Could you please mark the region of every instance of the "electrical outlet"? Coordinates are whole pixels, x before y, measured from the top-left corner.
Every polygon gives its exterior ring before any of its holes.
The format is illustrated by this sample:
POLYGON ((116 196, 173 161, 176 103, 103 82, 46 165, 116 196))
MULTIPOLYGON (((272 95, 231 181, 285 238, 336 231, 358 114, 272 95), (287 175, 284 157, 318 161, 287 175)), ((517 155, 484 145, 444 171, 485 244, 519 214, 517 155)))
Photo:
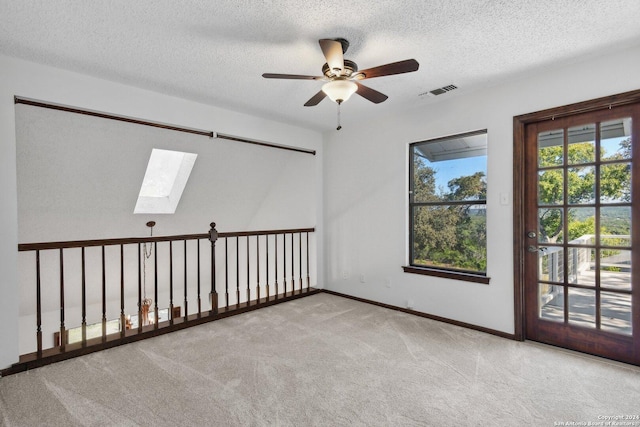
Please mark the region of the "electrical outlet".
POLYGON ((391 279, 387 277, 387 279, 386 277, 384 281, 385 283, 385 287, 387 288, 391 288, 391 279))
POLYGON ((366 278, 365 274, 360 274, 360 281, 361 283, 365 283, 366 282, 366 278))
POLYGON ((345 270, 345 271, 342 272, 342 278, 343 280, 347 280, 349 277, 349 272, 345 270))

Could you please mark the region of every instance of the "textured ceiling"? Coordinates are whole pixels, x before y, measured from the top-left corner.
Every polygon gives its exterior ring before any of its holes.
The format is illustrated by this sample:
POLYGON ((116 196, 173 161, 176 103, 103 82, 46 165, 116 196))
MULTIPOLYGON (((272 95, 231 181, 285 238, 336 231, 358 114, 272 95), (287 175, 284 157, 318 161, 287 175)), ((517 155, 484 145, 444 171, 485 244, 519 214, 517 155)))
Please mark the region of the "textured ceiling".
POLYGON ((393 1, 388 0, 332 2, 303 0, 217 0, 213 1, 137 0, 80 1, 76 0, 0 0, 0 52, 5 54, 177 96, 320 130, 336 128, 336 105, 327 98, 314 108, 302 105, 319 90, 322 82, 299 80, 263 80, 263 72, 320 75, 324 60, 317 39, 343 37, 352 44, 345 57, 354 61, 363 69, 414 57, 420 64, 418 72, 367 80, 363 83, 390 96, 386 102, 375 105, 355 95, 342 106, 342 126, 421 104, 434 103, 442 99, 607 51, 640 44, 640 0, 427 0, 393 1), (434 98, 419 94, 452 83, 460 89, 434 98))

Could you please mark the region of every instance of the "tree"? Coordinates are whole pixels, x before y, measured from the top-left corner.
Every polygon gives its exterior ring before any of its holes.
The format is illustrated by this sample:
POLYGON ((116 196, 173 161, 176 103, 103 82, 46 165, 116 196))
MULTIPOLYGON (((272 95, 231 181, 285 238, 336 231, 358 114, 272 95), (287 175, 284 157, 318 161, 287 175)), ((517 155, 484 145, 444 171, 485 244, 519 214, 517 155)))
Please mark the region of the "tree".
POLYGON ((450 200, 486 200, 486 185, 485 174, 482 172, 477 172, 469 176, 463 176, 453 179, 447 183, 450 191, 447 197, 450 200))
POLYGON ((416 156, 414 160, 413 195, 415 202, 442 202, 436 205, 414 207, 413 218, 413 254, 414 262, 430 265, 479 271, 486 271, 486 225, 484 205, 477 205, 474 201, 486 199, 486 181, 483 171, 469 176, 463 176, 450 180, 447 185, 449 191, 441 195, 436 194, 435 179, 436 171, 420 158, 416 156), (451 201, 470 201, 464 204, 450 204, 451 201))

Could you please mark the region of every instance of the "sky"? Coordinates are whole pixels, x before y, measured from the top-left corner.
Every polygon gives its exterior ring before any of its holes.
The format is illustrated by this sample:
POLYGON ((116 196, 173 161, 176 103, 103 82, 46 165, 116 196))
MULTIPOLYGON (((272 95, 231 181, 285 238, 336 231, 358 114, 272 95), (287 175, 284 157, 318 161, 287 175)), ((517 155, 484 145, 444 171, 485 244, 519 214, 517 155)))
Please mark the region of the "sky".
POLYGON ((480 171, 484 172, 486 177, 487 170, 486 163, 487 163, 486 156, 477 156, 475 157, 471 157, 459 159, 441 161, 432 163, 425 159, 424 159, 430 167, 436 170, 435 179, 436 177, 436 187, 438 194, 443 192, 448 193, 448 187, 447 185, 450 180, 463 176, 468 176, 480 171))

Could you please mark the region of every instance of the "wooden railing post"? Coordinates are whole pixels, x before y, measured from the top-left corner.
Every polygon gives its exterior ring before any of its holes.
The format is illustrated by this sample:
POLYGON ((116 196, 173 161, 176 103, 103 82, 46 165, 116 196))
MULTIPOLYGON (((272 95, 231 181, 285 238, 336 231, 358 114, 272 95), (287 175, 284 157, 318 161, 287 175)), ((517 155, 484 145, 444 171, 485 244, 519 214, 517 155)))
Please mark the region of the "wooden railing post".
MULTIPOLYGON (((266 263, 266 280, 265 293, 266 301, 269 301, 269 295, 270 291, 269 286, 269 235, 265 235, 266 245, 265 249, 266 263)), ((258 299, 259 301, 259 296, 258 299)))
POLYGON ((275 284, 274 282, 275 288, 275 299, 279 298, 278 297, 278 248, 277 244, 278 240, 278 235, 276 234, 274 235, 274 239, 275 264, 274 262, 275 268, 275 275, 274 273, 275 280, 275 284))
POLYGON ((41 277, 40 256, 40 252, 38 249, 36 252, 36 306, 37 312, 36 316, 37 330, 36 329, 37 335, 36 337, 37 341, 37 357, 40 358, 42 357, 42 316, 41 293, 41 277))
POLYGON ((170 324, 173 325, 174 321, 174 317, 173 312, 174 314, 173 293, 173 241, 170 241, 169 244, 169 311, 168 315, 170 324))
POLYGON ((291 236, 291 280, 292 290, 291 294, 294 295, 295 293, 295 263, 294 256, 295 252, 294 243, 294 234, 292 231, 291 236))
MULTIPOLYGON (((260 245, 260 236, 256 234, 256 304, 260 304, 260 249, 259 251, 260 245)), ((249 242, 249 237, 247 237, 247 245, 249 242)), ((250 302, 250 298, 248 297, 248 303, 250 302)), ((249 287, 248 289, 248 294, 249 296, 249 287)))
POLYGON ((102 276, 102 320, 101 318, 102 326, 102 342, 106 342, 107 315, 106 314, 106 268, 105 251, 105 247, 103 244, 101 248, 101 252, 102 270, 101 268, 102 276))
POLYGON ((201 270, 200 261, 200 240, 196 238, 197 252, 197 289, 197 318, 201 318, 201 283, 200 268, 201 270))
POLYGON ((236 236, 236 308, 239 308, 240 302, 240 289, 239 258, 239 236, 236 236))
POLYGON ((224 240, 225 244, 225 308, 228 309, 229 305, 228 281, 228 239, 226 236, 224 240))
POLYGON ((306 262, 307 282, 307 290, 309 290, 310 286, 309 261, 309 232, 306 232, 306 262))
POLYGON ((82 332, 82 347, 86 347, 86 338, 87 340, 86 329, 87 325, 86 320, 87 315, 86 298, 86 276, 85 253, 85 247, 81 247, 81 285, 82 289, 81 292, 82 314, 82 320, 81 324, 82 332))
POLYGON ((61 247, 59 250, 60 272, 60 347, 62 352, 65 352, 66 340, 65 317, 65 302, 64 279, 64 261, 63 250, 61 247))
POLYGON ((124 245, 121 244, 120 247, 120 310, 120 334, 121 338, 125 338, 126 325, 125 302, 125 293, 124 270, 124 245))
POLYGON ((216 223, 212 222, 210 225, 209 235, 209 239, 211 243, 211 289, 210 298, 211 302, 212 312, 218 314, 218 296, 216 288, 216 269, 215 246, 216 242, 218 238, 218 233, 216 229, 215 230, 216 223))
POLYGON ((138 333, 142 333, 142 277, 143 273, 142 272, 143 267, 142 266, 142 251, 141 253, 142 244, 138 243, 137 247, 138 251, 138 282, 138 300, 137 304, 138 308, 138 333))
POLYGON ((159 317, 158 296, 158 267, 157 246, 157 242, 153 242, 154 252, 154 329, 158 329, 159 325, 159 317))
POLYGON ((185 238, 184 243, 184 290, 183 288, 184 294, 184 319, 185 323, 188 322, 188 316, 189 312, 188 303, 188 266, 187 259, 188 261, 187 250, 187 241, 185 238))
POLYGON ((250 297, 250 236, 246 236, 246 262, 247 270, 246 268, 247 276, 247 305, 250 305, 251 298, 250 297))

